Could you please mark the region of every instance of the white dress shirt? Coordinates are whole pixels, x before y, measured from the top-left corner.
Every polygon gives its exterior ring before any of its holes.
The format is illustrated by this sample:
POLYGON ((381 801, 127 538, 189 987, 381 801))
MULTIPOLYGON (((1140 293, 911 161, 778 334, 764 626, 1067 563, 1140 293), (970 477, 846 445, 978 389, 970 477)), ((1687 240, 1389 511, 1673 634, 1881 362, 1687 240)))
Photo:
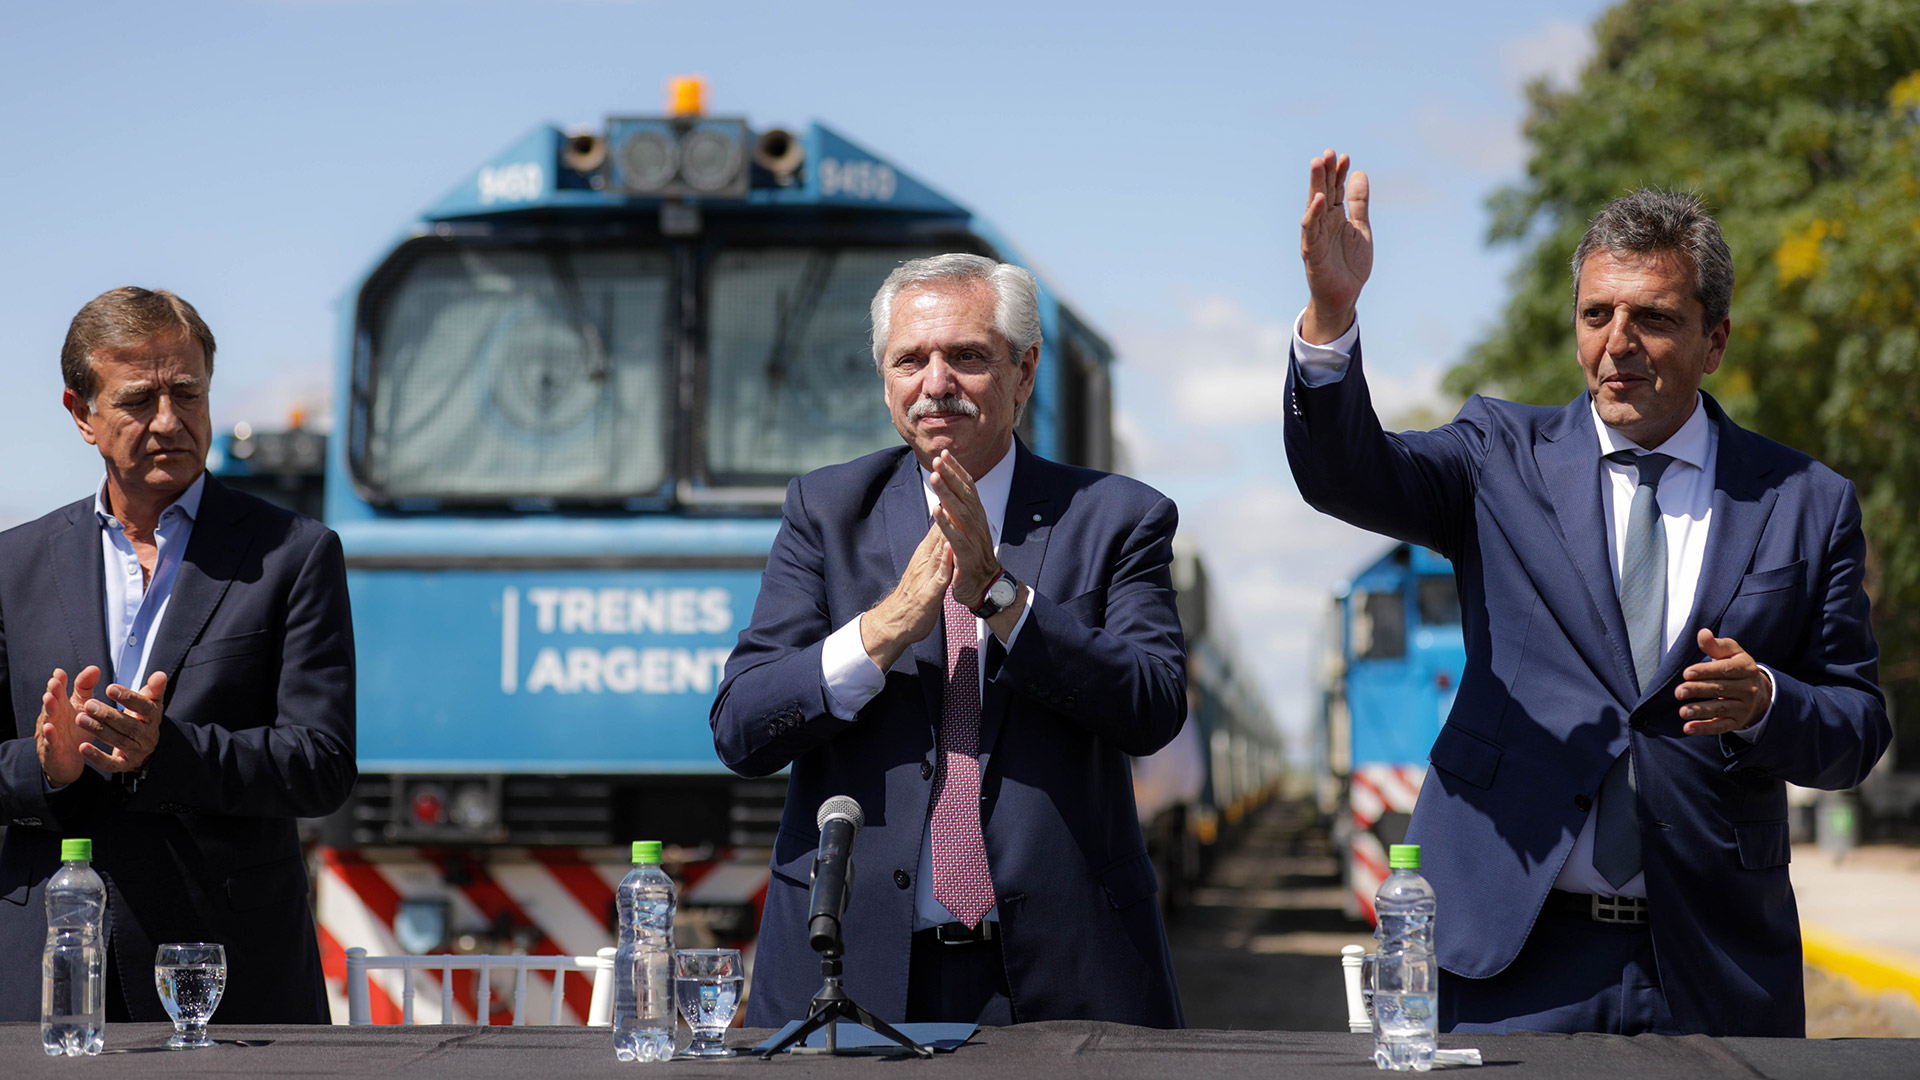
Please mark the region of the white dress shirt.
MULTIPOLYGON (((822 677, 829 706, 834 715, 849 722, 858 719, 858 712, 884 687, 885 673, 867 654, 860 632, 861 616, 857 616, 832 633, 822 645, 822 677)), ((1017 455, 1011 447, 998 463, 974 483, 997 553, 1017 455)), ((916 930, 956 920, 932 894, 931 828, 923 830, 923 842, 915 888, 916 930)), ((1024 606, 1015 625, 1001 644, 1010 649, 1027 620, 1032 604, 1031 588, 1022 583, 1024 606)), ((941 503, 924 469, 918 469, 930 519, 941 503)), ((977 620, 980 639, 984 641, 990 630, 984 620, 977 620)), ((997 905, 983 918, 997 922, 997 905)), ((979 665, 984 700, 985 664, 979 665)))
MULTIPOLYGON (((1682 635, 1691 637, 1698 629, 1690 625, 1699 576, 1705 560, 1711 522, 1718 435, 1697 397, 1695 407, 1682 427, 1656 449, 1674 459, 1663 475, 1655 494, 1667 540, 1667 604, 1662 651, 1669 650, 1682 635)), ((1590 411, 1600 446, 1596 474, 1604 513, 1611 524, 1608 534, 1609 564, 1617 596, 1631 504, 1638 481, 1638 469, 1606 461, 1605 455, 1621 450, 1646 451, 1602 422, 1590 398, 1590 411)), ((1593 844, 1597 815, 1589 814, 1553 887, 1567 891, 1646 897, 1644 874, 1638 874, 1616 890, 1592 867, 1593 844)), ((1343 378, 1358 337, 1358 319, 1340 338, 1321 346, 1304 341, 1295 322, 1293 346, 1302 382, 1310 386, 1328 385, 1343 378)), ((1760 738, 1764 720, 1736 734, 1750 741, 1760 738)))

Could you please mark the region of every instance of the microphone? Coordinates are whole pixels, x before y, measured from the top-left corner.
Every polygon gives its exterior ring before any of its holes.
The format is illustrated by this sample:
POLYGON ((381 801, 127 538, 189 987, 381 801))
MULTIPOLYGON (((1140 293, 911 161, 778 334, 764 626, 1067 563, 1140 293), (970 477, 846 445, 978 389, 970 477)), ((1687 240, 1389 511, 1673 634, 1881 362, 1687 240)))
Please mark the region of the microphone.
POLYGON ((834 796, 822 803, 816 819, 821 836, 818 853, 813 863, 808 922, 808 941, 814 950, 828 957, 837 957, 842 953, 841 917, 845 909, 852 880, 851 851, 854 838, 864 823, 863 811, 857 801, 847 796, 834 796))

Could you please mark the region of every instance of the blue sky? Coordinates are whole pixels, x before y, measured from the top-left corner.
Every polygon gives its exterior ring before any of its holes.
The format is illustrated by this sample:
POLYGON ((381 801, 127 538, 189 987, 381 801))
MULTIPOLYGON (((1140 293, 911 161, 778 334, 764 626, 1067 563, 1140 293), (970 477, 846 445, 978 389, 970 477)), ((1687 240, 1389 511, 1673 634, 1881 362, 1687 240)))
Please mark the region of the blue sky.
POLYGON ((10 404, 0 425, 0 526, 24 521, 86 492, 100 467, 59 406, 58 347, 73 311, 104 288, 133 283, 173 288, 196 303, 220 339, 215 424, 280 425, 294 404, 325 413, 336 307, 346 288, 424 205, 536 123, 594 127, 609 113, 656 111, 670 74, 706 75, 710 111, 768 124, 830 124, 996 222, 1118 347, 1118 419, 1132 471, 1176 498, 1285 729, 1307 725, 1308 645, 1331 588, 1385 544, 1317 516, 1293 492, 1279 438, 1279 389, 1287 326, 1306 299, 1296 249, 1308 157, 1331 144, 1373 174, 1378 262, 1361 310, 1370 369, 1384 413, 1449 410, 1435 380, 1498 314, 1513 252, 1485 248, 1486 196, 1524 169, 1521 85, 1533 74, 1568 79, 1587 53, 1594 0, 1471 0, 1457 4, 1126 3, 925 5, 476 0, 177 0, 173 2, 12 5, 0 34, 0 371, 10 404))

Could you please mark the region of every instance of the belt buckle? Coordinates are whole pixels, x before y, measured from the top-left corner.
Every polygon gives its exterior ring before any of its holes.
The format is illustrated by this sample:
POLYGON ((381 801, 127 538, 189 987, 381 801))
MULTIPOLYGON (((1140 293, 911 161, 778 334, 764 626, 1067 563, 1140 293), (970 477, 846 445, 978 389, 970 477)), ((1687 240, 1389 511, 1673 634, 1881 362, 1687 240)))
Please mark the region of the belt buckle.
POLYGON ((1591 903, 1591 917, 1593 921, 1606 924, 1625 925, 1645 925, 1648 921, 1645 899, 1636 897, 1595 895, 1591 903))
POLYGON ((938 943, 945 945, 960 945, 992 940, 991 923, 983 920, 976 928, 969 928, 957 921, 940 924, 934 927, 935 939, 938 943))

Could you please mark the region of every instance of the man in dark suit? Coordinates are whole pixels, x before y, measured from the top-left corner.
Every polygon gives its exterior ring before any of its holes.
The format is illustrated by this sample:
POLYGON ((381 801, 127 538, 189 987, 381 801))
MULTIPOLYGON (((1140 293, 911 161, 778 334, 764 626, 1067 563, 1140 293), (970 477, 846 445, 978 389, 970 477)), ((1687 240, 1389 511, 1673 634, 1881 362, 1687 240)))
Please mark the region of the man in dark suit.
POLYGON ((1314 162, 1301 243, 1312 300, 1298 325, 1288 379, 1287 450, 1297 484, 1310 504, 1360 526, 1433 548, 1456 562, 1468 653, 1455 704, 1437 739, 1409 832, 1437 893, 1442 1027, 1449 1029, 1804 1035, 1803 977, 1798 922, 1790 883, 1786 783, 1839 790, 1859 783, 1890 740, 1862 580, 1865 547, 1853 485, 1804 455, 1739 428, 1699 386, 1726 350, 1733 279, 1730 255, 1717 227, 1694 197, 1643 189, 1613 202, 1595 218, 1573 259, 1577 353, 1590 389, 1561 409, 1473 398, 1452 423, 1431 432, 1382 433, 1363 379, 1354 308, 1372 261, 1367 179, 1330 151, 1314 162))
POLYGON ((318 523, 228 489, 205 474, 214 337, 191 305, 170 293, 125 287, 100 295, 74 317, 63 350, 64 402, 84 439, 99 449, 107 474, 97 494, 0 535, 0 709, 0 812, 8 826, 0 863, 0 1019, 26 1021, 39 1015, 38 959, 46 933, 44 886, 58 865, 61 837, 88 837, 108 892, 108 1020, 166 1020, 151 974, 156 945, 183 940, 224 944, 229 978, 215 1020, 229 1023, 326 1022, 329 1016, 295 817, 325 815, 340 806, 355 780, 354 657, 343 560, 337 537, 318 523))
POLYGON ((830 796, 851 795, 865 810, 844 926, 846 989, 881 1019, 996 1023, 1082 1017, 1167 1027, 1183 1023, 1153 877, 1136 814, 1127 755, 1148 755, 1174 738, 1185 717, 1185 655, 1168 569, 1177 511, 1168 499, 1132 480, 1039 459, 1013 436, 1017 414, 1032 392, 1041 343, 1035 284, 1025 270, 973 255, 949 255, 905 264, 888 278, 873 302, 875 358, 893 423, 907 445, 814 472, 792 483, 752 619, 729 659, 711 718, 718 752, 727 766, 747 776, 792 769, 761 929, 747 1023, 772 1026, 804 1015, 822 976, 806 935, 810 867, 819 841, 815 810, 830 796))

